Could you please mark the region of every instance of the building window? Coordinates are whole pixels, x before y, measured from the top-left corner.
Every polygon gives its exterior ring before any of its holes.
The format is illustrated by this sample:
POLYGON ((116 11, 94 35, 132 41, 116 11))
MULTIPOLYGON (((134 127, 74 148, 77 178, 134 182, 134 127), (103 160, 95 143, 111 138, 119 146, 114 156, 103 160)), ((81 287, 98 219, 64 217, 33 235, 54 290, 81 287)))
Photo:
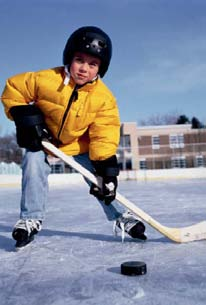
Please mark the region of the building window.
POLYGON ((51 173, 53 174, 57 173, 55 174, 60 174, 65 172, 64 164, 62 163, 55 163, 57 164, 53 163, 55 164, 51 164, 51 173))
POLYGON ((118 161, 122 170, 127 170, 132 169, 132 159, 131 146, 131 142, 130 135, 121 135, 120 139, 120 143, 118 151, 118 155, 119 155, 118 161))
POLYGON ((176 157, 172 157, 172 168, 186 168, 186 160, 184 156, 177 157, 176 155, 176 157))
POLYGON ((174 135, 170 135, 169 139, 170 143, 170 148, 184 148, 184 135, 182 134, 176 135, 178 134, 172 134, 174 135))
POLYGON ((141 159, 139 162, 139 168, 142 169, 147 169, 146 159, 141 159))
POLYGON ((195 166, 198 167, 204 167, 204 159, 202 155, 198 155, 197 157, 196 155, 195 166))
POLYGON ((160 147, 160 139, 158 135, 154 135, 153 137, 152 135, 152 149, 159 149, 160 147))
POLYGON ((120 138, 120 146, 126 148, 130 148, 131 146, 131 144, 130 135, 122 135, 120 138))

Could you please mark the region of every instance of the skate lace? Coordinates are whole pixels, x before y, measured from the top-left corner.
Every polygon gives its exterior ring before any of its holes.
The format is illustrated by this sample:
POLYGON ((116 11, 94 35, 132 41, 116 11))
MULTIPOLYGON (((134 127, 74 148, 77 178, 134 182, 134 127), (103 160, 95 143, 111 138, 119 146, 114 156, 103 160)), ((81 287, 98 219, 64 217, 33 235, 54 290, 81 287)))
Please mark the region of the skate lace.
POLYGON ((118 224, 119 224, 121 231, 121 235, 122 243, 124 242, 125 238, 125 226, 123 222, 119 222, 118 220, 115 220, 113 226, 113 231, 115 236, 119 235, 118 234, 118 227, 119 229, 118 224))
POLYGON ((27 219, 27 220, 20 219, 17 223, 15 227, 17 230, 17 228, 19 229, 23 229, 27 231, 28 233, 29 236, 31 232, 36 229, 38 231, 42 230, 41 229, 41 225, 40 221, 31 219, 27 219))
POLYGON ((123 243, 125 239, 125 232, 129 232, 134 225, 139 221, 137 217, 136 217, 129 211, 126 212, 116 220, 114 221, 113 228, 114 235, 117 236, 118 234, 118 229, 122 230, 121 231, 121 233, 122 243, 123 243))

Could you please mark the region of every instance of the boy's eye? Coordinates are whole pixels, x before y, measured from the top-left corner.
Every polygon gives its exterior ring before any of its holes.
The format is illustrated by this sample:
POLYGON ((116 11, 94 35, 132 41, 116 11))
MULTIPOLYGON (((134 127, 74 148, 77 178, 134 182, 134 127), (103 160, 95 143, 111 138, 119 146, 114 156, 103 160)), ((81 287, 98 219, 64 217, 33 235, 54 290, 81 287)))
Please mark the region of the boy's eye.
POLYGON ((96 67, 98 64, 96 62, 92 62, 91 64, 90 62, 90 66, 92 66, 96 67))
POLYGON ((75 61, 79 62, 83 62, 83 59, 80 57, 75 57, 75 61))
POLYGON ((74 61, 81 64, 87 62, 90 67, 98 67, 99 65, 99 64, 96 60, 92 61, 94 60, 90 61, 85 61, 85 59, 80 56, 81 57, 77 56, 75 58, 74 56, 74 61))

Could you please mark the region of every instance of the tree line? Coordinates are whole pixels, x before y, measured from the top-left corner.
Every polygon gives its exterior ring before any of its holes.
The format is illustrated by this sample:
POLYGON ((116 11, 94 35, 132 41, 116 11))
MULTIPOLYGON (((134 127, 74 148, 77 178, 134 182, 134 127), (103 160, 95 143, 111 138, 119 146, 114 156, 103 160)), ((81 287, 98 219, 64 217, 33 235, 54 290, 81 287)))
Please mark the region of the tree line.
POLYGON ((182 115, 175 113, 170 113, 166 114, 162 114, 164 115, 158 114, 154 115, 145 120, 140 121, 140 126, 151 126, 166 125, 185 124, 191 124, 191 127, 194 129, 204 128, 206 127, 198 118, 194 117, 193 116, 190 120, 185 114, 180 114, 182 115))
POLYGON ((22 148, 19 147, 16 141, 16 137, 15 132, 14 134, 2 136, 0 136, 0 162, 5 162, 7 163, 14 162, 18 164, 21 164, 23 152, 22 148))

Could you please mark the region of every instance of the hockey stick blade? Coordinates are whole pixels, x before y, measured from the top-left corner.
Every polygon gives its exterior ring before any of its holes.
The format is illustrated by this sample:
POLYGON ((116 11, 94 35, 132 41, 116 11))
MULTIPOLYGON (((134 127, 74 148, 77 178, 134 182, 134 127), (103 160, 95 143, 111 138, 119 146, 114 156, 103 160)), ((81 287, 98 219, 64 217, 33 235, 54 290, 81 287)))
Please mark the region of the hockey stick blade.
MULTIPOLYGON (((124 206, 156 230, 168 238, 178 243, 184 243, 199 240, 206 239, 206 221, 201 222, 187 227, 179 228, 173 228, 165 226, 161 224, 134 204, 119 193, 117 191, 116 199, 124 206)), ((43 139, 42 143, 43 147, 49 152, 59 158, 78 172, 95 184, 98 185, 98 181, 96 177, 90 172, 78 163, 70 156, 67 155, 53 145, 49 142, 43 139)))

